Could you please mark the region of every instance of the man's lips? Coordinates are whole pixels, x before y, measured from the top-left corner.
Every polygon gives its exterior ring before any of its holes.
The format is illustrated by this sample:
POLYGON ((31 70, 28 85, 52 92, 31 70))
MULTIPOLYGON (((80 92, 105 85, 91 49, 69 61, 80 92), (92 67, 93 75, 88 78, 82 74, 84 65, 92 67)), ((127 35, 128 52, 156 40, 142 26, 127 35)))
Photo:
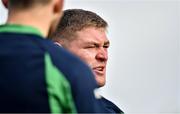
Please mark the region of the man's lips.
POLYGON ((99 66, 97 67, 93 67, 93 71, 97 74, 100 75, 104 75, 105 66, 99 66))

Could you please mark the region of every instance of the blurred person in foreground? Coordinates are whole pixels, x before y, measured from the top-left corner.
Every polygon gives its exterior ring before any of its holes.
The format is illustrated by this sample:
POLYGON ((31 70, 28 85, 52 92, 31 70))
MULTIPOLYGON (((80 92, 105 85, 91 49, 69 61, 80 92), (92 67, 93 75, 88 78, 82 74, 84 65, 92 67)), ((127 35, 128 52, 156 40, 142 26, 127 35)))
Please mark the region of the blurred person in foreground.
POLYGON ((46 39, 46 37, 53 33, 55 30, 63 13, 62 11, 63 5, 63 0, 2 0, 3 3, 9 11, 8 16, 7 23, 0 26, 0 88, 1 92, 0 97, 0 112, 17 113, 30 113, 34 112, 39 113, 77 113, 83 112, 88 113, 101 112, 105 112, 100 104, 99 100, 96 99, 94 95, 94 91, 97 87, 96 82, 92 73, 88 66, 87 66, 77 58, 62 48, 58 46, 54 45, 54 43, 46 39))
MULTIPOLYGON (((50 38, 57 44, 67 49, 79 57, 90 66, 90 67, 93 71, 95 75, 95 78, 97 82, 99 87, 103 87, 105 85, 106 79, 106 68, 108 57, 108 49, 110 45, 110 41, 108 39, 106 35, 107 26, 108 26, 107 22, 98 15, 97 14, 93 12, 80 9, 67 9, 69 10, 65 10, 61 22, 60 22, 56 31, 50 38)), ((105 106, 107 111, 111 113, 123 113, 115 104, 108 100, 103 97, 100 100, 104 106, 105 106)))

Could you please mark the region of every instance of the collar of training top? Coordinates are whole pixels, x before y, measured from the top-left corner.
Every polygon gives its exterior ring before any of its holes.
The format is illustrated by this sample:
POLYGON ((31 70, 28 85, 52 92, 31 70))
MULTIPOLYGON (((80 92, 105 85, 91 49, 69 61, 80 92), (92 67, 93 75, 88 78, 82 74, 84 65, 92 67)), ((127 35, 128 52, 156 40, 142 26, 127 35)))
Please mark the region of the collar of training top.
POLYGON ((36 28, 31 26, 20 25, 16 24, 3 24, 5 25, 0 25, 0 31, 1 33, 4 32, 10 33, 8 32, 12 33, 16 33, 29 34, 37 35, 43 37, 42 33, 36 28))

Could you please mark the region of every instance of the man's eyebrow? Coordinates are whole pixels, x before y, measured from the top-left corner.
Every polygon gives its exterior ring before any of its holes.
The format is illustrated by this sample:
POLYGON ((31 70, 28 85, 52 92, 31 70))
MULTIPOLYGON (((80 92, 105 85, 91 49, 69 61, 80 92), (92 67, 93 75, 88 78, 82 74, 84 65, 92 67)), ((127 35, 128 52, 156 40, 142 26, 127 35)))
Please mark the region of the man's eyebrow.
POLYGON ((98 44, 98 42, 93 41, 90 41, 86 42, 83 43, 87 44, 98 44))
MULTIPOLYGON (((87 41, 89 42, 84 42, 84 44, 95 45, 99 45, 99 42, 93 41, 87 41)), ((110 41, 105 41, 103 45, 110 45, 110 41)))

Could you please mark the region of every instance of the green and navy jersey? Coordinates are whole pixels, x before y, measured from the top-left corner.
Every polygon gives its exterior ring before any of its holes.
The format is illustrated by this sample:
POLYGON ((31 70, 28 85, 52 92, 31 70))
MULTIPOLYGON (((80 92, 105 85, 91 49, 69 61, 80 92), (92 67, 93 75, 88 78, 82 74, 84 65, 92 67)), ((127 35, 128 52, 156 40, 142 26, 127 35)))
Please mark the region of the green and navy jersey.
POLYGON ((43 38, 41 34, 38 30, 34 28, 29 26, 13 25, 1 25, 0 28, 0 92, 0 112, 17 112, 56 113, 60 112, 65 113, 88 112, 104 112, 104 110, 100 103, 95 99, 93 91, 97 86, 93 75, 90 69, 76 57, 71 54, 62 48, 53 44, 54 43, 43 38))

